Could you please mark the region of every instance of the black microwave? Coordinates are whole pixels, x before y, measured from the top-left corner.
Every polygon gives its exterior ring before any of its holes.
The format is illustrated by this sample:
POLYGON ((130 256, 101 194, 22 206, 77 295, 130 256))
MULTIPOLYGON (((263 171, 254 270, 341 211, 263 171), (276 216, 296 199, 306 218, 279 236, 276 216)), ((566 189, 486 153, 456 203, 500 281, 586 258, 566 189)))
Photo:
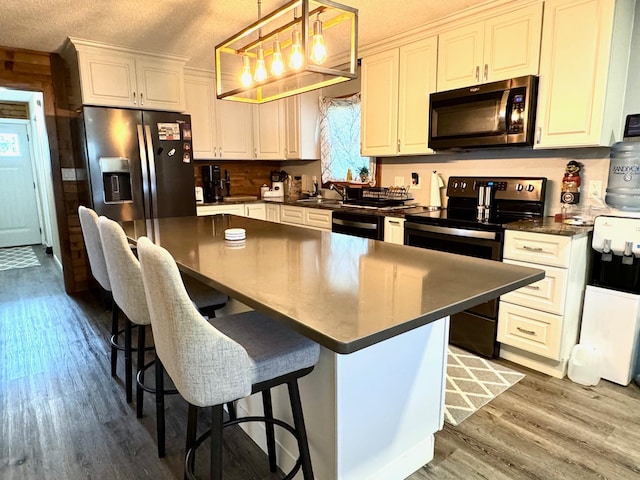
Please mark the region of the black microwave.
POLYGON ((430 97, 430 122, 428 146, 434 150, 510 146, 532 146, 534 139, 534 129, 537 98, 538 76, 526 76, 512 79, 484 84, 447 91, 432 93, 430 97))

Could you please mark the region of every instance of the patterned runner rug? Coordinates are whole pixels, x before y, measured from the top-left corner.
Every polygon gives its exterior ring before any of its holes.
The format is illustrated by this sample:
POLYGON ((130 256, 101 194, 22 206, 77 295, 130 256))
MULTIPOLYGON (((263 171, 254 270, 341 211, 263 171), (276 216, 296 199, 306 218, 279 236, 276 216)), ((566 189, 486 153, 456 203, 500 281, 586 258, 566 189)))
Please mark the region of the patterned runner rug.
POLYGON ((19 268, 23 268, 35 266, 40 266, 40 263, 36 255, 31 246, 22 246, 20 247, 16 247, 0 248, 0 271, 19 268))
POLYGON ((522 379, 526 375, 450 345, 448 352, 445 403, 445 421, 453 426, 457 425, 502 393, 522 379))

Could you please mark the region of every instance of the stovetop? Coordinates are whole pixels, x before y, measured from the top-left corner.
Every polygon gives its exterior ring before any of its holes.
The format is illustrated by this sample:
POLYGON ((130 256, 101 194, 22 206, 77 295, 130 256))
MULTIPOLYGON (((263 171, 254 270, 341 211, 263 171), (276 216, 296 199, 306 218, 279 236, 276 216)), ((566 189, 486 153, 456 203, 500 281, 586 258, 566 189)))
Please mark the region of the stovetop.
POLYGON ((500 230, 504 224, 529 218, 541 218, 544 214, 546 187, 546 178, 537 177, 450 177, 447 185, 448 207, 444 210, 406 215, 407 222, 464 228, 470 228, 486 230, 500 230), (493 190, 489 217, 487 221, 477 221, 478 187, 490 185, 493 190))

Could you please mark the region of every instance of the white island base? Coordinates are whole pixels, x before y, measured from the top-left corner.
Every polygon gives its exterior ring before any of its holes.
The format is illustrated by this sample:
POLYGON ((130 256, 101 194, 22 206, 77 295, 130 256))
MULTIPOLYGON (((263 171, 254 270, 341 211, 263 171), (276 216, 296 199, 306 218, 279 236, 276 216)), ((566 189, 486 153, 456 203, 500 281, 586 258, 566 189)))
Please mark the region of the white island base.
MULTIPOLYGON (((433 459, 435 433, 443 428, 449 316, 345 356, 322 347, 319 363, 311 374, 299 381, 315 480, 403 480, 433 459)), ((297 447, 292 435, 276 427, 278 463, 284 472, 290 471, 297 457, 297 447)), ((280 387, 273 392, 274 416, 292 424, 287 390, 280 387)), ((254 395, 238 404, 239 415, 262 415, 262 397, 254 395)), ((242 426, 264 451, 267 451, 263 424, 251 423, 242 426)), ((295 478, 303 478, 300 471, 295 478)))

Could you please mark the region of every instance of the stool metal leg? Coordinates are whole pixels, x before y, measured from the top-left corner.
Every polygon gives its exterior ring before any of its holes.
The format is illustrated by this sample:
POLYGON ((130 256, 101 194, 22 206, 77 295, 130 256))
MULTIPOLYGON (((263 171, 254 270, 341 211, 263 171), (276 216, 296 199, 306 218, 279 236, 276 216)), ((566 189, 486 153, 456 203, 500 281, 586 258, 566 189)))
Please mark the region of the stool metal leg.
POLYGON ((305 425, 302 410, 300 394, 298 386, 297 379, 292 380, 287 382, 289 392, 290 400, 294 422, 294 426, 297 432, 298 443, 303 474, 305 480, 313 480, 314 477, 311 462, 305 425))
POLYGON ((210 453, 211 461, 211 469, 210 476, 211 480, 222 480, 223 467, 222 463, 223 445, 223 405, 222 404, 211 407, 211 449, 210 453))
MULTIPOLYGON (((195 442, 197 433, 197 421, 198 407, 189 403, 188 410, 188 420, 187 425, 186 444, 185 453, 189 451, 190 448, 192 448, 195 442)), ((188 468, 194 471, 195 459, 195 450, 189 462, 188 468)), ((187 480, 188 478, 185 470, 184 478, 187 480)))
POLYGON ((143 414, 143 401, 144 391, 141 385, 144 383, 145 348, 145 341, 146 325, 139 325, 138 330, 138 339, 137 362, 137 368, 140 372, 141 377, 140 377, 142 384, 137 382, 136 383, 136 406, 137 418, 142 418, 143 414))
POLYGON ((156 425, 157 435, 158 457, 162 459, 165 455, 165 426, 164 403, 164 369, 161 361, 156 354, 155 369, 155 380, 156 390, 155 394, 156 404, 156 425))
MULTIPOLYGON (((277 466, 275 446, 275 441, 274 424, 270 422, 265 422, 265 426, 267 443, 267 447, 270 469, 271 472, 277 472, 277 466)), ((265 389, 262 393, 264 416, 269 419, 273 419, 273 414, 272 401, 270 389, 265 389)))
POLYGON ((229 417, 229 419, 232 421, 237 419, 237 414, 236 407, 234 402, 229 402, 228 401, 227 406, 229 417))
MULTIPOLYGON (((118 332, 118 319, 119 309, 113 299, 111 301, 112 316, 111 337, 116 336, 118 332)), ((112 377, 116 377, 117 363, 117 349, 115 345, 111 345, 111 373, 112 377)))
POLYGON ((131 403, 132 401, 132 347, 131 330, 132 326, 130 321, 126 318, 125 335, 125 377, 126 399, 127 403, 131 403))

